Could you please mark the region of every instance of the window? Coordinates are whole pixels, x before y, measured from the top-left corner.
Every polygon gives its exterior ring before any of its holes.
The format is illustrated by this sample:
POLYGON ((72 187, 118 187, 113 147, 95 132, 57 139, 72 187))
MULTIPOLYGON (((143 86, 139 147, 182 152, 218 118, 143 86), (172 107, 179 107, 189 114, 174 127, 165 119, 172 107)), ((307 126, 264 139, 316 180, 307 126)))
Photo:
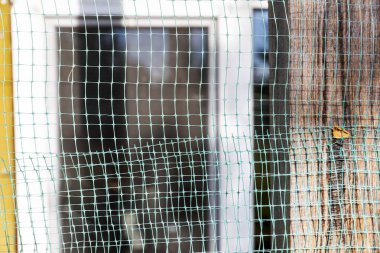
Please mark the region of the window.
POLYGON ((60 29, 58 38, 59 48, 60 84, 59 91, 61 122, 61 145, 64 171, 61 175, 60 194, 60 211, 63 239, 63 249, 102 247, 106 250, 124 250, 130 247, 133 252, 144 251, 165 251, 169 239, 169 249, 179 249, 183 252, 200 251, 207 249, 208 217, 208 138, 208 42, 207 29, 199 27, 135 28, 108 26, 97 27, 88 26, 74 29, 60 29))
POLYGON ((42 0, 37 2, 15 1, 17 25, 24 29, 14 35, 15 97, 15 113, 19 116, 15 120, 17 172, 17 193, 19 240, 24 252, 39 252, 67 250, 88 246, 102 248, 124 249, 130 247, 134 252, 153 245, 161 249, 164 243, 153 238, 164 238, 176 253, 179 246, 184 253, 191 247, 204 251, 236 251, 247 252, 252 249, 253 230, 252 127, 252 27, 251 8, 265 3, 241 1, 234 2, 214 1, 187 2, 183 1, 58 1, 42 0), (43 214, 44 226, 37 229, 30 224, 41 219, 43 214), (24 193, 32 189, 33 201, 24 193), (33 8, 33 13, 24 14, 29 8, 33 8), (110 237, 118 239, 108 245, 110 237), (180 184, 176 184, 178 177, 183 177, 180 184), (105 187, 94 188, 95 184, 105 187))

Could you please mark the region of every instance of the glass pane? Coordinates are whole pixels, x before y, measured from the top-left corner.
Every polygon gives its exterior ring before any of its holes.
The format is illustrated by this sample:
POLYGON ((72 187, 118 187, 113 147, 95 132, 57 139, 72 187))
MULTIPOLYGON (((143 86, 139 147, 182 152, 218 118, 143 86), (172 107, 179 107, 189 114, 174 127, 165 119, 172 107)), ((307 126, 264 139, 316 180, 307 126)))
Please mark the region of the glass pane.
POLYGON ((270 132, 269 95, 269 74, 268 51, 269 46, 268 27, 268 11, 261 9, 254 9, 252 22, 253 31, 253 61, 254 109, 254 132, 255 136, 254 140, 254 161, 255 173, 254 198, 255 208, 254 213, 255 241, 254 239, 255 250, 262 252, 270 252, 272 247, 271 242, 272 227, 270 201, 270 154, 267 152, 270 148, 270 141, 268 137, 270 132))
POLYGON ((207 249, 208 199, 208 183, 207 179, 208 149, 207 135, 208 119, 208 79, 207 30, 202 28, 136 28, 114 27, 84 27, 75 29, 60 29, 59 34, 59 44, 60 86, 59 90, 61 121, 61 144, 63 156, 62 164, 60 210, 64 250, 85 248, 107 252, 142 252, 184 252, 203 251, 207 249))

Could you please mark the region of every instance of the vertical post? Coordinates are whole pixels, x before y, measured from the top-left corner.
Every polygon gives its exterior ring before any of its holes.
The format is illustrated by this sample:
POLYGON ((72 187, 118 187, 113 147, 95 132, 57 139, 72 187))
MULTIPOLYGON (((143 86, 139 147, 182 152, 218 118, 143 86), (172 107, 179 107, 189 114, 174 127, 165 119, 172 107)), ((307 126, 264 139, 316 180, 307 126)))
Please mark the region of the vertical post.
POLYGON ((253 206, 252 183, 253 179, 252 150, 252 142, 250 138, 252 131, 252 84, 252 22, 251 17, 252 11, 248 3, 240 5, 235 2, 226 1, 223 6, 222 15, 219 19, 218 27, 219 31, 218 43, 219 63, 219 73, 218 102, 219 129, 220 138, 218 143, 220 152, 218 158, 220 163, 219 170, 219 188, 220 196, 219 201, 220 209, 218 214, 219 222, 219 252, 252 252, 253 240, 253 206))
MULTIPOLYGON (((13 2, 12 9, 12 24, 13 65, 14 131, 14 138, 16 165, 15 173, 17 188, 15 189, 17 209, 17 243, 19 252, 60 252, 60 235, 61 229, 58 218, 58 202, 57 197, 59 182, 59 164, 60 144, 59 139, 60 135, 59 124, 57 61, 59 47, 56 26, 43 15, 47 1, 18 0, 13 2)), ((66 3, 69 1, 49 1, 49 3, 66 3)))
POLYGON ((295 251, 314 250, 329 252, 363 252, 377 251, 380 245, 379 236, 379 218, 380 183, 378 172, 380 155, 377 148, 380 144, 379 132, 380 56, 379 40, 380 34, 380 0, 346 1, 313 1, 295 0, 288 2, 288 20, 290 28, 289 81, 290 126, 289 145, 290 179, 290 248, 295 251), (348 133, 346 139, 341 141, 332 135, 332 129, 344 129, 338 126, 344 126, 348 133))
POLYGON ((271 213, 273 217, 272 226, 272 232, 275 236, 273 252, 282 252, 287 250, 289 246, 289 231, 290 222, 289 215, 290 189, 289 172, 290 172, 288 147, 289 113, 288 71, 289 67, 289 26, 287 18, 287 7, 286 0, 282 1, 269 1, 268 12, 269 44, 270 84, 273 84, 269 94, 273 99, 273 106, 270 106, 271 124, 272 127, 271 132, 272 137, 271 140, 272 150, 274 150, 271 155, 273 161, 271 169, 271 203, 272 201, 271 213))
POLYGON ((11 39, 11 4, 7 1, 1 1, 0 4, 0 165, 0 248, 0 252, 16 252, 17 247, 16 242, 15 202, 14 195, 15 178, 14 143, 13 99, 12 66, 11 39))

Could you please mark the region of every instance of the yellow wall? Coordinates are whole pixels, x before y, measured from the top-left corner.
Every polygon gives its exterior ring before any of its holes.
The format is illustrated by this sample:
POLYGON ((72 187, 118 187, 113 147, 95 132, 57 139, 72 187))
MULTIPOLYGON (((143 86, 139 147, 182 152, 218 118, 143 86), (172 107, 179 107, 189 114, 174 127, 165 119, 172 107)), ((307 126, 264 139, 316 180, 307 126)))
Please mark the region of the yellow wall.
POLYGON ((10 16, 11 4, 0 4, 0 77, 0 252, 16 252, 16 231, 15 208, 15 182, 14 144, 14 132, 13 109, 12 71, 11 34, 10 16))

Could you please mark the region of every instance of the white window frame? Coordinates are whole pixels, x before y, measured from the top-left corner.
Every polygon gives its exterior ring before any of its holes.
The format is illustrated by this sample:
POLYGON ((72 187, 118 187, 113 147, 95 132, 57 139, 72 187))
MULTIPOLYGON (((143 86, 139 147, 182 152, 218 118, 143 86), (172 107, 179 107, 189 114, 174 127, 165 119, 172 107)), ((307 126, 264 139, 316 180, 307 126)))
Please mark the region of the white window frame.
POLYGON ((211 251, 232 252, 252 252, 253 242, 253 197, 252 190, 253 170, 251 162, 252 158, 252 98, 252 8, 267 8, 267 3, 259 1, 165 1, 144 0, 140 1, 58 0, 17 0, 14 5, 12 25, 13 37, 15 140, 17 165, 16 169, 17 221, 19 252, 56 252, 60 248, 59 231, 59 219, 57 214, 58 200, 58 193, 60 141, 58 99, 57 35, 56 31, 58 26, 68 27, 82 25, 77 17, 85 15, 93 16, 110 14, 122 17, 123 24, 128 27, 196 26, 208 28, 209 45, 210 87, 217 87, 210 90, 209 99, 214 103, 209 103, 210 122, 216 122, 217 129, 210 124, 209 135, 217 140, 211 144, 209 148, 220 151, 216 160, 219 165, 211 169, 210 173, 218 178, 218 183, 210 186, 220 194, 210 198, 210 205, 218 208, 210 218, 214 226, 209 225, 210 247, 211 251))

